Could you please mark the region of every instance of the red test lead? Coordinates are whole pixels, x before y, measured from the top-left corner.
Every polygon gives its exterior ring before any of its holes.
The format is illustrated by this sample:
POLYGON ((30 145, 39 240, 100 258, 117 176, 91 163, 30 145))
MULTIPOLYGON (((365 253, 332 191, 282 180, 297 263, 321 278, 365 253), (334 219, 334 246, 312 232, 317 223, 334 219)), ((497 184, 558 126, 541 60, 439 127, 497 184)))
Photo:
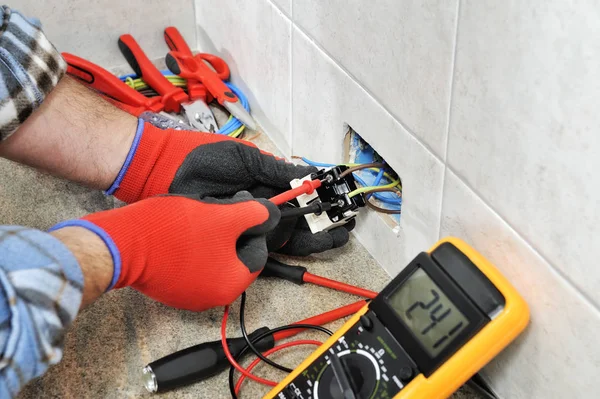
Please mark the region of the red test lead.
POLYGON ((313 194, 314 190, 320 187, 322 183, 320 180, 305 180, 301 186, 291 189, 269 199, 273 203, 276 205, 282 205, 287 202, 293 200, 297 197, 303 194, 313 194))

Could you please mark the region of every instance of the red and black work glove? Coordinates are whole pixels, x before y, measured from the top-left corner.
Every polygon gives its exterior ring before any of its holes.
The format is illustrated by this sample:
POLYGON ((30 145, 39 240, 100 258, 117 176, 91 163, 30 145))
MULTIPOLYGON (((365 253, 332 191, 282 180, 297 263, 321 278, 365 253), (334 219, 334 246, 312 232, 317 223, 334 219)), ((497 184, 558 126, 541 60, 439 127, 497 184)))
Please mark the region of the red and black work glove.
POLYGON ((266 234, 279 224, 280 212, 277 206, 264 199, 255 199, 247 192, 240 192, 230 199, 222 200, 211 198, 200 199, 190 196, 160 196, 140 201, 124 207, 92 214, 80 219, 61 223, 52 229, 70 226, 84 227, 95 233, 105 242, 112 256, 114 267, 114 273, 109 289, 130 286, 150 297, 169 306, 197 311, 232 303, 255 280, 265 264, 268 256, 266 234))
MULTIPOLYGON (((242 190, 248 191, 256 198, 269 198, 291 188, 289 182, 296 178, 301 178, 315 172, 317 168, 294 165, 260 150, 252 143, 215 134, 175 130, 162 130, 140 119, 133 145, 117 178, 107 192, 126 202, 130 203, 159 194, 193 194, 200 198, 211 197, 222 198, 229 197, 242 190)), ((344 245, 349 240, 348 229, 340 228, 312 236, 306 225, 301 224, 304 218, 281 224, 269 237, 269 250, 282 252, 292 255, 303 256, 344 245)))

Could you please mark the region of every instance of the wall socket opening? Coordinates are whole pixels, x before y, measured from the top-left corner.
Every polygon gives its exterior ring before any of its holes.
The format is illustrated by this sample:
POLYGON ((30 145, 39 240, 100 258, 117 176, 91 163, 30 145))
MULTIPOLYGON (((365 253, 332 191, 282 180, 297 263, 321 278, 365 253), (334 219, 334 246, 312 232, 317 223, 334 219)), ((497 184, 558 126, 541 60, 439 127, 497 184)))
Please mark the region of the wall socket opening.
MULTIPOLYGON (((375 193, 367 197, 373 205, 391 211, 401 211, 402 203, 402 190, 403 188, 400 176, 370 144, 348 125, 344 123, 344 162, 361 164, 368 163, 385 163, 387 166, 385 170, 387 175, 383 176, 378 186, 391 183, 394 180, 398 179, 401 183, 397 187, 397 192, 387 192, 375 193)), ((354 173, 358 185, 365 186, 371 186, 375 185, 378 173, 376 170, 366 169, 354 173)), ((379 216, 393 229, 398 230, 399 228, 401 213, 389 214, 379 212, 379 216)), ((368 208, 371 211, 375 211, 368 208)))

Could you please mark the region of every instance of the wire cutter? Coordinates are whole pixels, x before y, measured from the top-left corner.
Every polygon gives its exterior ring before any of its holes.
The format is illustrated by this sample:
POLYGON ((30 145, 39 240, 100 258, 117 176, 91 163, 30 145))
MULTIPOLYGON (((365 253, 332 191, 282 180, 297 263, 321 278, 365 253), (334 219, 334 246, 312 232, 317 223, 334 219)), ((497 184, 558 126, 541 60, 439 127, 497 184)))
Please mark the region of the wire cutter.
MULTIPOLYGON (((164 111, 179 113, 183 110, 188 122, 194 129, 204 131, 215 132, 218 128, 212 112, 203 98, 196 98, 185 93, 183 89, 174 85, 155 67, 134 38, 129 34, 125 34, 120 36, 118 43, 122 53, 135 73, 139 76, 153 89, 161 95, 161 100, 164 106, 164 111)), ((180 34, 179 36, 178 45, 186 44, 180 34)))
MULTIPOLYGON (((192 51, 176 27, 167 27, 164 32, 164 38, 170 50, 179 52, 193 57, 192 51)), ((195 79, 189 78, 187 81, 187 91, 191 100, 203 101, 206 104, 210 103, 213 99, 212 95, 208 92, 206 88, 202 83, 195 79)), ((215 132, 218 128, 212 111, 206 112, 200 107, 196 110, 191 110, 192 114, 186 112, 188 119, 197 121, 209 129, 210 132, 215 132)), ((204 54, 202 58, 212 66, 221 81, 229 79, 230 73, 228 65, 220 57, 204 54)))
POLYGON ((89 61, 69 53, 61 53, 67 64, 67 73, 103 95, 106 100, 121 109, 137 117, 140 117, 149 121, 161 128, 192 129, 186 124, 188 123, 165 112, 163 103, 161 97, 154 97, 150 98, 146 97, 132 88, 105 69, 89 61), (159 113, 161 117, 154 115, 159 113))
MULTIPOLYGON (((256 130, 257 126, 253 118, 243 106, 240 100, 224 83, 219 74, 222 73, 222 68, 227 66, 225 62, 220 58, 211 54, 201 53, 194 55, 177 50, 169 52, 166 58, 166 64, 170 71, 179 76, 186 79, 193 79, 201 82, 212 96, 235 117, 245 125, 251 129, 256 130), (212 66, 215 70, 211 69, 205 62, 212 66)), ((227 67, 227 75, 229 75, 229 70, 227 67)))

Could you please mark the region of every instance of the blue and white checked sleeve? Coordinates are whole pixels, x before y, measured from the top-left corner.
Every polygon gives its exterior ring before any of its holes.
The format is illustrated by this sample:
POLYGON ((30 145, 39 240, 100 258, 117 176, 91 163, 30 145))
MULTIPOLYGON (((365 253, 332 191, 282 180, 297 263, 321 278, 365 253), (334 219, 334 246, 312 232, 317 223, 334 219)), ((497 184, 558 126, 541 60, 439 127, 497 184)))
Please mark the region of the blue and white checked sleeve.
POLYGON ((57 84, 66 71, 66 63, 60 54, 44 35, 39 20, 25 18, 20 14, 6 6, 0 6, 0 13, 1 22, 0 29, 0 141, 11 135, 42 103, 45 98, 57 84))
POLYGON ((83 276, 80 268, 74 256, 59 240, 48 234, 37 230, 14 226, 0 226, 0 398, 8 398, 15 397, 21 388, 30 380, 44 373, 50 365, 57 363, 61 360, 64 334, 67 327, 71 324, 77 313, 82 300, 83 276))

